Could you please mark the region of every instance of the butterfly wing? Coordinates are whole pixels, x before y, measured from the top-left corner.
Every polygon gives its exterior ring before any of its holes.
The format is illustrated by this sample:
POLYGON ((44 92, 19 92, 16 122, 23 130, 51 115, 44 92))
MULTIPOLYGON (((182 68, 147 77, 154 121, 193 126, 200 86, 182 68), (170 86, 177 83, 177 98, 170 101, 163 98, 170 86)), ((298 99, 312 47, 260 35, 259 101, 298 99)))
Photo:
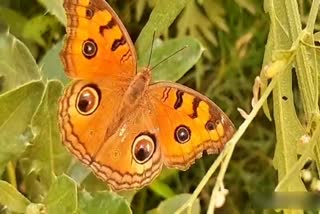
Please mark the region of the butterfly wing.
POLYGON ((134 76, 136 72, 136 54, 134 46, 127 31, 121 21, 111 7, 103 0, 64 0, 64 6, 67 16, 67 34, 64 48, 60 55, 67 75, 72 78, 93 79, 97 79, 103 76, 107 76, 112 79, 134 76))
POLYGON ((128 117, 128 118, 118 130, 115 134, 105 141, 103 145, 94 157, 94 162, 90 165, 96 175, 104 181, 109 184, 112 189, 117 191, 122 190, 128 190, 137 189, 147 185, 155 179, 161 171, 163 164, 160 148, 161 146, 156 136, 157 131, 149 115, 142 112, 143 111, 138 111, 128 117))
POLYGON ((127 116, 127 119, 117 131, 116 134, 112 135, 103 145, 95 157, 94 164, 91 166, 96 175, 111 185, 114 190, 133 189, 140 188, 150 183, 160 172, 163 165, 172 168, 176 168, 182 170, 186 170, 205 152, 209 154, 218 153, 222 150, 229 139, 233 136, 235 129, 233 124, 226 114, 216 105, 206 97, 195 91, 182 85, 174 83, 160 82, 150 86, 146 96, 142 99, 140 104, 132 114, 127 116))
POLYGON ((141 104, 123 121, 111 136, 106 137, 106 131, 113 123, 109 117, 114 117, 120 104, 116 99, 112 99, 117 92, 104 89, 100 92, 95 86, 84 81, 77 81, 66 90, 66 95, 61 100, 59 114, 60 128, 62 132, 64 145, 84 163, 92 168, 93 172, 115 190, 128 190, 140 188, 150 183, 160 172, 163 166, 185 170, 191 166, 197 158, 201 157, 203 152, 212 153, 219 153, 234 133, 234 126, 227 116, 209 99, 195 91, 181 85, 173 83, 156 83, 150 87, 146 96, 141 100, 141 104), (88 96, 94 98, 84 103, 81 99, 88 100, 88 96), (90 92, 91 88, 98 92, 90 92))
POLYGON ((65 46, 61 54, 66 73, 72 78, 86 80, 76 80, 66 89, 65 94, 60 100, 59 111, 59 123, 63 141, 67 148, 84 163, 92 168, 95 174, 110 185, 115 190, 132 189, 139 188, 148 184, 159 174, 163 165, 184 170, 188 168, 196 159, 201 157, 203 152, 216 153, 223 149, 225 143, 230 139, 234 132, 234 126, 227 116, 209 99, 195 91, 181 85, 165 82, 151 85, 146 94, 142 94, 138 105, 122 114, 116 111, 123 108, 123 104, 130 105, 122 100, 125 94, 138 94, 126 92, 130 83, 136 73, 136 55, 134 47, 126 30, 118 17, 108 4, 102 0, 65 0, 64 5, 67 15, 67 36, 65 46))
POLYGON ((59 111, 59 124, 63 142, 70 152, 74 154, 79 160, 88 165, 92 162, 92 157, 103 143, 106 127, 110 127, 113 122, 111 118, 113 116, 117 116, 116 108, 117 110, 120 105, 121 99, 112 99, 115 95, 121 97, 123 92, 116 90, 116 87, 110 87, 106 88, 98 87, 107 83, 102 81, 94 83, 89 81, 79 80, 75 80, 66 88, 64 96, 60 98, 59 111))
POLYGON ((183 170, 187 169, 205 152, 209 154, 218 153, 224 148, 224 146, 234 133, 235 129, 233 124, 226 114, 214 103, 210 99, 191 89, 182 85, 176 83, 161 82, 151 85, 149 92, 150 99, 154 106, 156 106, 153 118, 157 119, 157 124, 159 128, 159 132, 157 137, 161 147, 161 153, 165 166, 172 168, 177 168, 183 170))
POLYGON ((106 137, 107 130, 115 124, 121 116, 117 114, 117 110, 121 104, 121 99, 113 98, 123 96, 120 91, 115 91, 115 87, 102 88, 105 82, 96 82, 97 84, 88 81, 80 80, 76 80, 66 89, 65 94, 60 100, 59 111, 59 123, 63 142, 69 151, 75 155, 79 160, 90 167, 97 176, 110 185, 111 188, 115 190, 132 189, 139 188, 148 184, 160 173, 162 166, 162 161, 159 150, 160 146, 156 141, 155 132, 150 117, 139 108, 130 115, 126 115, 126 119, 113 131, 111 136, 106 137))

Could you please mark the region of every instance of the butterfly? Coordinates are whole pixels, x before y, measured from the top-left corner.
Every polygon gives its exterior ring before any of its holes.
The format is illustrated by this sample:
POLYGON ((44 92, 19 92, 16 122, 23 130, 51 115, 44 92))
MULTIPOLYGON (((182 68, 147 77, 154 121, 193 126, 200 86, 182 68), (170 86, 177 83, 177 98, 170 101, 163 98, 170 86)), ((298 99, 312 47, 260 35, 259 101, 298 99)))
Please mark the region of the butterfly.
POLYGON ((164 166, 181 170, 186 170, 205 152, 209 154, 219 153, 235 131, 234 125, 225 113, 212 101, 198 92, 180 84, 166 81, 151 83, 151 68, 144 68, 141 72, 137 72, 137 58, 135 48, 125 27, 113 9, 103 0, 64 0, 64 6, 67 16, 67 34, 64 47, 60 54, 66 75, 73 79, 71 83, 65 90, 59 104, 59 126, 63 142, 67 149, 86 165, 90 167, 95 175, 104 181, 115 191, 138 189, 151 183, 159 174, 164 166))

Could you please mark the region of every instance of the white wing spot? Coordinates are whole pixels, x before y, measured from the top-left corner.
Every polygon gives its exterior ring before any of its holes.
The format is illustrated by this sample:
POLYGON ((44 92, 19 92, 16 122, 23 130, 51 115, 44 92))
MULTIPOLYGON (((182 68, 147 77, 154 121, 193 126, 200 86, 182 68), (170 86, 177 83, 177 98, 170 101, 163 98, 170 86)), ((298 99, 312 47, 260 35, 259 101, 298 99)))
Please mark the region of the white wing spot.
POLYGON ((119 137, 122 137, 123 136, 125 132, 127 127, 126 128, 126 124, 125 124, 120 128, 119 133, 119 137))
POLYGON ((225 117, 223 116, 221 116, 221 122, 223 125, 225 121, 225 117))

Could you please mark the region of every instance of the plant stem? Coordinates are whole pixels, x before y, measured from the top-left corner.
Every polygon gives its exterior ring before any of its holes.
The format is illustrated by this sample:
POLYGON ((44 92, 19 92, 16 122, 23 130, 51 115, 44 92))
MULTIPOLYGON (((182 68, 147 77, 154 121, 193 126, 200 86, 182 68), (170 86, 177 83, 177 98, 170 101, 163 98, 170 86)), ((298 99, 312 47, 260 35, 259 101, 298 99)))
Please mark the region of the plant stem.
POLYGON ((9 183, 17 189, 16 173, 15 172, 15 165, 11 160, 7 165, 7 171, 9 183))
POLYGON ((276 191, 277 191, 283 187, 294 172, 299 171, 304 165, 310 156, 314 155, 312 154, 314 147, 319 140, 320 136, 320 125, 319 122, 310 141, 308 146, 302 155, 296 163, 292 166, 288 172, 281 180, 278 184, 275 190, 276 191))

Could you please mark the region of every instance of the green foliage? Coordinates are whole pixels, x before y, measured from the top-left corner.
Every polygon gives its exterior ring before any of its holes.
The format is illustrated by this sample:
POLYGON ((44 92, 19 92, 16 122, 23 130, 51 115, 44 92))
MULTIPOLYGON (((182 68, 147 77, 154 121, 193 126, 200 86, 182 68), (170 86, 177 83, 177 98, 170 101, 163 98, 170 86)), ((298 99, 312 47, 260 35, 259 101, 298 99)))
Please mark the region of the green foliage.
MULTIPOLYGON (((318 20, 319 0, 307 1, 267 0, 263 6, 260 0, 206 0, 116 1, 111 2, 124 20, 136 40, 139 68, 148 65, 153 34, 156 34, 150 65, 155 66, 153 80, 179 81, 197 89, 213 99, 233 120, 239 129, 233 140, 228 143, 224 151, 217 157, 204 157, 186 172, 165 169, 157 180, 148 187, 136 192, 113 193, 84 166, 77 161, 72 161, 72 157, 62 145, 58 128, 57 111, 59 98, 62 94, 63 84, 68 82, 63 70, 59 55, 62 46, 66 19, 61 0, 17 1, 3 0, 0 4, 0 182, 0 213, 172 213, 179 209, 184 213, 183 207, 189 208, 190 213, 211 212, 218 200, 228 192, 224 206, 217 213, 247 213, 251 211, 253 198, 275 190, 284 192, 303 191, 312 191, 312 184, 319 181, 320 144, 319 107, 319 47, 314 45, 319 41, 319 24, 318 20), (252 85, 260 70, 262 82, 259 101, 251 109, 252 85), (308 186, 300 176, 303 167, 314 175, 308 186), (250 113, 244 122, 237 111, 238 106, 250 113), (265 114, 275 121, 271 123, 259 110, 264 103, 265 114), (273 93, 271 106, 265 101, 271 92, 273 93), (177 51, 177 53, 158 65, 163 60, 177 51)), ((301 211, 284 210, 292 213, 301 211)))
POLYGON ((60 80, 64 83, 66 83, 69 81, 64 73, 62 63, 60 60, 60 56, 59 55, 61 50, 63 46, 63 40, 61 40, 50 48, 41 59, 39 63, 41 70, 43 78, 48 79, 56 79, 60 80))
POLYGON ((62 175, 57 178, 52 184, 46 197, 44 200, 44 204, 48 213, 75 213, 77 208, 77 195, 76 184, 73 180, 68 177, 64 175, 62 175))
POLYGON ((155 7, 150 15, 149 19, 147 23, 142 30, 136 42, 138 58, 144 58, 143 56, 149 49, 152 39, 153 35, 157 36, 164 32, 170 26, 181 11, 185 6, 189 0, 172 1, 170 0, 163 0, 158 2, 158 3, 155 7))
MULTIPOLYGON (((189 37, 184 38, 167 40, 163 42, 159 40, 155 41, 152 51, 152 57, 150 61, 151 67, 158 66, 152 71, 153 79, 156 81, 163 80, 176 81, 180 79, 184 75, 186 71, 192 68, 199 59, 204 50, 201 44, 196 39, 189 37), (175 54, 169 58, 166 58, 169 56, 173 54, 175 54), (179 51, 176 53, 174 52, 179 51)), ((146 52, 141 58, 139 62, 142 65, 147 65, 150 57, 150 53, 146 52)))
POLYGON ((80 213, 90 214, 93 213, 106 213, 104 212, 111 213, 128 214, 132 213, 132 212, 128 203, 124 198, 115 193, 109 192, 110 191, 105 191, 103 192, 99 192, 91 194, 84 192, 80 193, 80 204, 81 204, 79 208, 80 213))
POLYGON ((4 181, 0 180, 0 203, 5 205, 8 206, 8 209, 14 212, 21 213, 23 213, 26 209, 30 201, 21 194, 15 187, 8 183, 4 181))
POLYGON ((37 0, 42 4, 43 4, 46 9, 52 14, 55 15, 60 22, 65 25, 66 23, 66 15, 63 8, 63 0, 57 0, 53 1, 49 0, 37 0))
POLYGON ((2 31, 0 34, 0 67, 1 65, 0 75, 6 80, 2 82, 0 90, 2 93, 32 80, 36 80, 40 78, 40 74, 35 60, 31 55, 28 49, 17 39, 11 35, 10 35, 8 31, 2 31))
POLYGON ((42 193, 41 190, 48 190, 53 184, 56 175, 59 175, 66 171, 70 163, 70 157, 69 155, 60 142, 61 141, 59 131, 57 126, 58 122, 57 113, 58 104, 57 101, 62 94, 62 86, 60 82, 55 80, 50 80, 47 84, 40 104, 31 121, 32 131, 35 137, 32 141, 32 146, 30 146, 22 157, 21 163, 24 165, 25 175, 26 173, 25 179, 28 184, 27 188, 28 194, 36 196, 42 193), (36 177, 42 182, 35 182, 36 177))
POLYGON ((18 36, 22 36, 23 33, 22 32, 24 28, 24 26, 27 22, 27 18, 25 17, 21 14, 9 8, 4 7, 0 6, 0 18, 1 22, 3 22, 9 25, 11 29, 9 30, 13 33, 18 36), (11 18, 8 18, 9 17, 11 18))
POLYGON ((28 126, 31 119, 40 101, 43 88, 43 83, 39 81, 32 81, 15 89, 0 95, 0 113, 0 148, 1 146, 0 155, 0 173, 2 174, 3 171, 8 162, 14 160, 20 156, 26 149, 31 139, 31 134, 28 126))
POLYGON ((179 36, 187 34, 188 31, 191 36, 201 38, 203 43, 209 42, 217 46, 217 38, 212 32, 215 22, 219 28, 224 31, 228 32, 229 30, 223 18, 225 12, 220 3, 216 1, 211 1, 205 0, 201 6, 195 1, 189 1, 184 11, 178 21, 177 28, 178 26, 178 34, 179 36), (203 9, 205 12, 204 14, 203 9))
MULTIPOLYGON (((152 210, 147 213, 149 214, 158 214, 173 213, 180 207, 189 199, 191 195, 189 194, 181 194, 173 197, 160 203, 160 204, 157 208, 152 210)), ((200 213, 200 205, 199 200, 195 200, 192 206, 191 213, 196 214, 200 213)))
POLYGON ((54 37, 57 35, 51 34, 47 35, 47 32, 51 29, 56 32, 59 28, 58 22, 56 21, 55 17, 51 16, 45 16, 41 15, 36 16, 29 20, 28 20, 24 26, 24 29, 22 33, 23 38, 27 40, 31 41, 40 46, 44 48, 46 48, 49 46, 51 46, 52 42, 50 41, 54 41, 54 37), (46 35, 48 36, 43 36, 46 35))

